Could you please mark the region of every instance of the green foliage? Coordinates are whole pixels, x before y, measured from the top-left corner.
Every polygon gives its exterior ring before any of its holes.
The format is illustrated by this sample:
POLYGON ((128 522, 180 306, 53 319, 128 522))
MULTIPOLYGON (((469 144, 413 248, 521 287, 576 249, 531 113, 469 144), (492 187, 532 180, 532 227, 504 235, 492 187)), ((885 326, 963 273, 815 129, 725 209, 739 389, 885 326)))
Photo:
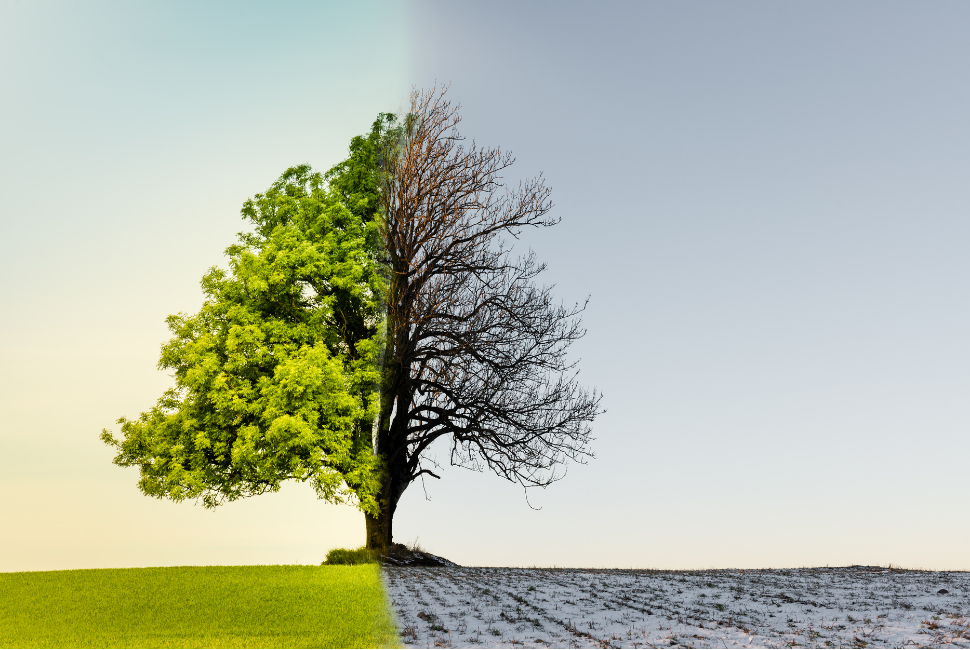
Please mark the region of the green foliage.
POLYGON ((385 647, 399 645, 377 566, 350 567, 272 566, 183 567, 0 573, 0 647, 128 647, 132 648, 357 647, 385 647))
POLYGON ((283 480, 310 481, 320 498, 340 504, 354 497, 365 512, 376 512, 381 460, 373 454, 371 434, 379 406, 379 360, 383 345, 386 277, 381 244, 378 158, 381 141, 394 129, 394 116, 381 114, 367 137, 353 138, 349 158, 322 176, 306 165, 290 168, 265 192, 245 202, 241 214, 256 227, 227 249, 229 269, 211 268, 201 281, 206 300, 197 315, 177 314, 166 319, 173 338, 163 346, 158 367, 173 371, 176 387, 165 392, 154 407, 134 420, 120 418, 121 441, 105 429, 100 438, 117 449, 116 465, 140 467, 139 487, 146 495, 177 500, 197 498, 209 508, 245 496, 278 490, 283 480))
POLYGON ((378 556, 373 552, 369 550, 365 545, 356 549, 336 548, 329 551, 322 565, 353 565, 378 563, 378 556))

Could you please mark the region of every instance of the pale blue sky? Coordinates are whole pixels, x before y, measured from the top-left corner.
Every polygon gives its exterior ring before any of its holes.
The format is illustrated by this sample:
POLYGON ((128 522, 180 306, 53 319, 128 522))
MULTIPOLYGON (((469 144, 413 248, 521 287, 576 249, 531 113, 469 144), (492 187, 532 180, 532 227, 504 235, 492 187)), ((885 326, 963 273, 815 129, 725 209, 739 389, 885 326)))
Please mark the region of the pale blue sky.
POLYGON ((970 569, 965 460, 970 454, 970 319, 967 251, 970 237, 970 88, 968 83, 970 8, 960 3, 478 3, 205 5, 15 4, 0 4, 0 212, 2 265, 0 487, 4 491, 0 570, 165 564, 318 562, 330 546, 363 542, 361 515, 317 502, 304 485, 207 513, 200 507, 149 500, 135 490, 136 471, 116 468, 96 433, 150 406, 169 380, 154 368, 167 314, 198 309, 198 280, 240 229, 239 206, 294 163, 333 164, 379 111, 398 109, 411 86, 451 81, 451 97, 463 104, 465 134, 517 153, 516 175, 546 174, 563 224, 525 240, 549 264, 548 279, 569 302, 590 295, 586 339, 576 348, 585 380, 603 390, 608 413, 596 422, 597 458, 531 499, 542 511, 529 510, 519 489, 497 478, 456 469, 407 493, 394 523, 397 535, 465 564, 654 567, 794 566, 857 563, 970 569))

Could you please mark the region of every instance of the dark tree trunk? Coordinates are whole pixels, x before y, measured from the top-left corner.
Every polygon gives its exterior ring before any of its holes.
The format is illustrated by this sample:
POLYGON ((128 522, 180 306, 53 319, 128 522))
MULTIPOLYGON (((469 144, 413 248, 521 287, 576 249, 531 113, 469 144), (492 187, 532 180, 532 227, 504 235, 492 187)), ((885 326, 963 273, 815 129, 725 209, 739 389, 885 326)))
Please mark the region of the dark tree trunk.
POLYGON ((406 277, 396 260, 392 260, 392 271, 389 284, 388 301, 391 306, 388 314, 386 347, 382 363, 381 407, 373 451, 384 460, 381 491, 379 499, 379 512, 375 515, 365 514, 367 549, 384 555, 393 542, 393 518, 398 501, 412 479, 408 470, 407 438, 408 410, 411 399, 407 389, 407 374, 402 366, 402 350, 407 347, 407 340, 401 327, 399 309, 395 309, 407 287, 406 277))
POLYGON ((393 519, 398 501, 409 483, 408 477, 403 472, 404 468, 401 462, 393 463, 395 459, 393 455, 389 458, 385 456, 389 462, 385 468, 382 480, 383 484, 379 501, 380 511, 375 515, 365 513, 366 533, 366 545, 369 550, 384 554, 393 542, 393 519))
POLYGON ((389 508, 383 508, 376 517, 365 513, 366 531, 366 545, 369 550, 384 554, 392 542, 392 524, 393 516, 389 508))

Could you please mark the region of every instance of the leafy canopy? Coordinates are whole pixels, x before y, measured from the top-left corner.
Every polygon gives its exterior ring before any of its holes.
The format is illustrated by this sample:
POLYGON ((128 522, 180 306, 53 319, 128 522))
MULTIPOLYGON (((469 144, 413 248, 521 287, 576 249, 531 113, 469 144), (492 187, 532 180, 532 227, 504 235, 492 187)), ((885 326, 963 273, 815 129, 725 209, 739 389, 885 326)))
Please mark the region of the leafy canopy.
POLYGON ((339 504, 355 497, 362 511, 376 512, 381 460, 372 452, 372 425, 379 410, 379 360, 383 348, 386 276, 380 236, 379 163, 380 142, 395 128, 393 115, 381 114, 368 136, 352 139, 349 158, 322 175, 305 165, 290 168, 265 192, 245 202, 241 214, 256 226, 228 248, 229 270, 212 267, 200 282, 207 298, 197 315, 177 314, 166 319, 173 338, 162 346, 159 368, 172 370, 176 386, 163 394, 154 407, 134 420, 120 418, 121 441, 104 429, 100 438, 117 449, 116 465, 140 467, 139 487, 144 494, 177 501, 194 497, 210 507, 245 496, 278 490, 283 480, 309 481, 320 498, 339 504))

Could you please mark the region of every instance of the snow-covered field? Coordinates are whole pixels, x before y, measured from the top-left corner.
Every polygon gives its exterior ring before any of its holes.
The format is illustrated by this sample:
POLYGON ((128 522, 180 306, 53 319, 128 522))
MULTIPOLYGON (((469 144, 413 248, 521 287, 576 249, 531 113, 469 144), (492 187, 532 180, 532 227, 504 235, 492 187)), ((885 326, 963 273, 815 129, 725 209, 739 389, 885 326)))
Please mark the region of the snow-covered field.
POLYGON ((613 570, 458 568, 384 568, 384 576, 397 614, 401 638, 408 647, 797 647, 945 647, 970 648, 970 573, 896 570, 868 567, 779 570, 641 571, 613 570))

